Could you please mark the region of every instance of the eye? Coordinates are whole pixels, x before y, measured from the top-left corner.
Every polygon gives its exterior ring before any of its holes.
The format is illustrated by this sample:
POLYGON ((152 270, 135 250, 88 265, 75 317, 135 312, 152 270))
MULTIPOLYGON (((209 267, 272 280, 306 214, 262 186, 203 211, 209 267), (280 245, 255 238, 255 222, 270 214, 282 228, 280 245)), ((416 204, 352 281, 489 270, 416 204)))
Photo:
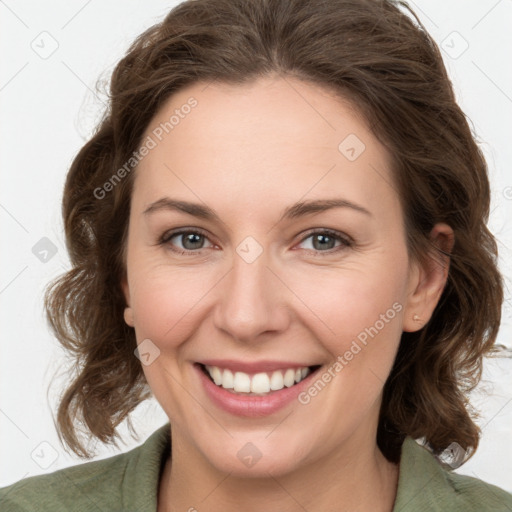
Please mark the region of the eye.
POLYGON ((301 244, 311 239, 310 246, 305 249, 319 252, 326 252, 330 253, 350 247, 353 243, 351 239, 345 235, 336 231, 327 229, 312 231, 304 238, 302 240, 301 244), (336 245, 337 241, 339 245, 336 245))
POLYGON ((171 250, 180 254, 196 254, 200 252, 204 249, 203 245, 205 240, 208 240, 206 236, 203 232, 196 230, 182 230, 178 231, 165 233, 159 240, 159 244, 168 246, 171 250), (173 241, 174 239, 181 243, 181 247, 175 247, 173 241))
MULTIPOLYGON (((205 241, 209 242, 211 248, 213 246, 205 234, 201 230, 195 229, 180 229, 182 230, 168 232, 164 233, 157 244, 167 246, 174 252, 185 255, 192 255, 199 254, 201 250, 207 248, 204 245, 205 241), (175 245, 177 240, 181 247, 175 245)), ((348 236, 333 230, 327 229, 319 229, 309 232, 301 241, 302 244, 309 240, 310 247, 305 247, 305 249, 314 253, 326 253, 330 254, 347 248, 352 246, 353 242, 348 236)))

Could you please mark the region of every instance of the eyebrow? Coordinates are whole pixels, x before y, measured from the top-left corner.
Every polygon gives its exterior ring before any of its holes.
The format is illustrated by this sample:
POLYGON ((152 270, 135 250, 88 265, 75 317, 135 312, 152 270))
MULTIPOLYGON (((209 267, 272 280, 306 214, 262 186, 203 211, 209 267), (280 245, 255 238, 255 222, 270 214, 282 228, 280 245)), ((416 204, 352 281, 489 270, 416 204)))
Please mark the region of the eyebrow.
MULTIPOLYGON (((372 216, 371 212, 362 206, 348 200, 335 198, 336 199, 328 199, 304 201, 300 201, 288 207, 283 211, 279 221, 298 218, 304 216, 329 210, 335 208, 349 208, 369 216, 372 216)), ((199 218, 207 220, 221 222, 220 218, 216 212, 208 206, 197 203, 173 199, 168 197, 164 197, 149 205, 144 211, 142 215, 148 215, 160 211, 180 211, 199 218)))

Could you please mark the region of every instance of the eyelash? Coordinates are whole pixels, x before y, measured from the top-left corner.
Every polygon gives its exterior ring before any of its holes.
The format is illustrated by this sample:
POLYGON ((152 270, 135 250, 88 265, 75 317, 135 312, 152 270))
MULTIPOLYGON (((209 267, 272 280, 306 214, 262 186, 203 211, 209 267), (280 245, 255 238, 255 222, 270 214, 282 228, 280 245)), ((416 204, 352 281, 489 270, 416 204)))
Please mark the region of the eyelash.
MULTIPOLYGON (((325 251, 321 251, 313 249, 304 249, 309 252, 312 252, 314 256, 323 255, 331 255, 345 249, 352 247, 354 243, 353 240, 346 235, 331 229, 323 228, 325 229, 318 229, 307 232, 305 236, 301 239, 299 243, 302 243, 309 238, 314 235, 320 234, 327 235, 341 242, 339 246, 325 251)), ((192 229, 181 229, 176 231, 166 232, 161 236, 158 242, 158 245, 169 245, 170 250, 181 255, 193 256, 199 254, 204 249, 192 250, 184 250, 178 249, 169 244, 171 239, 177 236, 187 234, 196 234, 208 238, 206 233, 197 228, 192 229)))

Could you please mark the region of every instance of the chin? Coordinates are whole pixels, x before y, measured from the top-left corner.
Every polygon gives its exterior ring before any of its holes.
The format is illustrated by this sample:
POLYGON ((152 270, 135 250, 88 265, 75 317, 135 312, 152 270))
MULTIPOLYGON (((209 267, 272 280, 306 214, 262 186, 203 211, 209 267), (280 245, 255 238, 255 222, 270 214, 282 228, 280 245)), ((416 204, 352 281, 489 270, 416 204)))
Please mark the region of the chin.
POLYGON ((269 478, 269 476, 278 477, 288 474, 300 468, 304 462, 304 454, 299 454, 302 450, 289 446, 277 445, 266 440, 250 442, 251 436, 242 436, 231 440, 227 445, 218 444, 212 451, 212 446, 205 447, 203 455, 219 472, 228 473, 233 477, 248 478, 269 478))

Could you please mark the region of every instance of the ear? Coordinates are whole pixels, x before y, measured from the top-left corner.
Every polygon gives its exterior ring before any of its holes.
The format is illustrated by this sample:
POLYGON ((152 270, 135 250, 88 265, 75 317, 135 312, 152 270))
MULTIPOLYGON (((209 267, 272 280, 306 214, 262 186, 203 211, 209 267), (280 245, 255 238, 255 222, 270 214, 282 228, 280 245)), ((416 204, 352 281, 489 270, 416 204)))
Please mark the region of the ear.
POLYGON ((125 274, 121 282, 121 286, 125 299, 127 305, 124 310, 124 319, 127 325, 131 327, 134 327, 133 311, 130 305, 131 304, 129 287, 126 274, 125 274))
POLYGON ((454 234, 451 227, 443 223, 437 223, 431 231, 430 237, 433 247, 431 252, 426 256, 424 263, 414 262, 410 271, 409 284, 409 295, 404 309, 403 330, 407 332, 414 332, 420 330, 429 321, 446 285, 450 262, 450 256, 454 243, 454 234))

